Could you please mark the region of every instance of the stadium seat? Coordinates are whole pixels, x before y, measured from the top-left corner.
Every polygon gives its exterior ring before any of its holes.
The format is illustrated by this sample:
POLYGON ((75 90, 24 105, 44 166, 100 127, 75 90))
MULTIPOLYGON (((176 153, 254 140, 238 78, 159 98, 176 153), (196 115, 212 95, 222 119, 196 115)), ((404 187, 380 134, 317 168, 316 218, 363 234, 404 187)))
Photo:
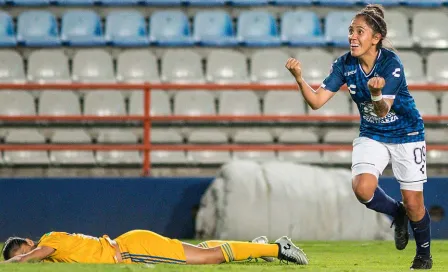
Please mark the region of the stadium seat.
POLYGON ((144 4, 148 5, 163 6, 174 6, 178 5, 179 6, 181 5, 183 1, 181 0, 143 0, 144 4))
MULTIPOLYGON (((151 91, 151 96, 150 115, 154 116, 165 115, 171 115, 171 111, 170 100, 167 93, 164 91, 159 91, 153 90, 155 91, 151 91)), ((143 93, 140 91, 133 91, 130 96, 129 103, 129 115, 143 115, 144 112, 143 107, 143 93)))
POLYGON ((224 11, 218 10, 214 11, 200 11, 196 13, 193 24, 194 34, 193 34, 195 42, 199 43, 199 45, 208 46, 233 46, 238 44, 232 24, 232 19, 229 14, 224 11))
POLYGON ((324 151, 323 154, 322 162, 330 164, 351 164, 352 162, 352 152, 350 151, 324 151))
POLYGON ((432 83, 447 84, 448 82, 448 68, 446 64, 447 64, 448 60, 448 53, 444 51, 434 51, 428 55, 427 60, 427 77, 428 81, 432 83))
MULTIPOLYGON (((16 164, 21 165, 40 165, 49 163, 47 151, 32 151, 22 150, 20 151, 4 151, 4 162, 7 164, 12 165, 16 164)), ((37 130, 33 129, 10 129, 5 139, 5 143, 12 144, 44 144, 45 140, 44 136, 40 134, 37 130)))
POLYGON ((0 115, 16 116, 21 115, 36 115, 36 111, 33 96, 29 93, 25 91, 14 91, 2 90, 0 93, 0 115))
POLYGON ((222 91, 220 95, 219 103, 219 107, 218 107, 220 115, 261 115, 260 104, 257 95, 252 91, 246 91, 240 90, 238 91, 222 91))
MULTIPOLYGON (((50 151, 50 161, 52 164, 71 165, 96 164, 95 159, 92 151, 68 150, 62 151, 50 151)), ((80 129, 69 129, 65 130, 56 130, 51 138, 51 142, 54 144, 91 144, 91 138, 84 130, 80 129)))
POLYGON ((438 115, 438 105, 436 97, 433 93, 425 91, 411 91, 411 95, 412 95, 415 101, 417 107, 421 115, 438 115))
POLYGON ((444 26, 448 25, 448 16, 442 11, 420 11, 415 14, 413 18, 412 24, 414 40, 423 48, 448 48, 448 34, 444 26))
POLYGON ((448 142, 448 136, 446 130, 447 129, 441 128, 443 129, 437 128, 425 128, 425 139, 428 144, 447 144, 448 142))
POLYGON ((428 161, 429 161, 433 164, 442 164, 446 165, 448 162, 448 152, 446 151, 433 150, 429 150, 427 151, 427 155, 428 161))
POLYGON ((117 115, 126 115, 125 103, 122 95, 119 91, 107 90, 103 90, 99 91, 95 91, 87 92, 85 96, 84 105, 84 114, 87 115, 108 116, 117 115))
MULTIPOLYGON (((113 151, 97 151, 96 155, 96 159, 99 164, 141 164, 142 162, 139 152, 137 150, 133 151, 127 151, 115 150, 113 151)), ((137 138, 132 132, 124 130, 110 130, 106 131, 101 131, 97 139, 97 143, 112 144, 137 144, 137 138)))
POLYGON ((311 110, 311 108, 308 112, 309 115, 325 115, 329 116, 338 115, 347 115, 351 114, 350 106, 349 101, 350 98, 347 92, 339 92, 334 96, 324 105, 318 110, 311 110))
POLYGON ((107 42, 115 46, 126 47, 145 46, 149 45, 149 41, 145 19, 142 14, 138 11, 112 11, 107 15, 106 22, 106 31, 105 38, 107 42))
POLYGON ((426 77, 424 73, 423 66, 423 60, 421 56, 417 53, 413 51, 401 51, 397 53, 403 65, 407 83, 410 84, 420 84, 426 82, 426 77))
POLYGON ((51 0, 8 0, 7 2, 11 1, 13 5, 18 6, 45 6, 50 5, 51 0))
POLYGON ((354 139, 355 139, 360 136, 359 135, 359 129, 337 129, 333 128, 326 133, 323 138, 323 142, 325 143, 334 144, 352 144, 354 139))
POLYGON ((441 115, 448 115, 448 93, 446 92, 442 95, 441 102, 441 115))
POLYGON ((240 6, 248 6, 263 5, 267 5, 269 2, 269 0, 228 0, 228 1, 231 5, 240 6))
POLYGON ((305 114, 305 106, 303 100, 303 98, 299 92, 295 91, 268 91, 264 97, 264 115, 301 115, 305 114))
POLYGON ((15 30, 13 20, 11 16, 8 13, 4 12, 0 12, 0 47, 9 47, 16 46, 17 43, 15 35, 15 30))
POLYGON ((226 4, 226 0, 187 0, 186 3, 191 6, 222 6, 226 4))
POLYGON ((301 63, 303 68, 302 76, 306 79, 309 84, 321 84, 325 78, 329 75, 331 65, 334 61, 334 57, 329 53, 323 50, 317 49, 312 49, 307 51, 300 51, 295 56, 301 63))
POLYGON ((283 14, 281 20, 281 40, 286 43, 292 46, 322 46, 326 44, 326 40, 322 32, 319 19, 315 13, 310 11, 288 11, 283 14))
POLYGON ((289 129, 285 130, 279 134, 278 141, 279 143, 294 144, 313 143, 317 143, 319 142, 319 138, 317 134, 313 131, 309 129, 305 129, 299 128, 297 129, 289 129))
POLYGON ((180 91, 175 94, 174 99, 174 115, 186 115, 190 116, 211 115, 215 115, 216 113, 214 97, 212 93, 207 91, 196 90, 198 91, 180 91))
MULTIPOLYGON (((190 162, 194 163, 207 164, 221 164, 231 160, 231 156, 229 151, 217 151, 205 150, 203 151, 188 151, 187 155, 190 162)), ((228 139, 225 133, 219 130, 205 129, 200 130, 196 130, 192 131, 188 138, 188 143, 193 144, 224 144, 228 143, 228 139)))
POLYGON ((325 6, 352 6, 357 4, 358 0, 318 0, 319 4, 325 6))
POLYGON ((356 12, 348 11, 330 11, 327 15, 325 19, 325 32, 327 39, 330 43, 332 45, 336 47, 347 47, 347 49, 349 45, 348 38, 348 28, 356 12))
POLYGON ((239 82, 246 82, 249 80, 247 62, 246 56, 242 53, 234 50, 230 51, 220 50, 211 51, 207 58, 206 67, 206 77, 207 81, 216 83, 239 82))
POLYGON ((281 42, 279 35, 275 18, 269 13, 264 11, 243 11, 238 15, 237 30, 237 37, 238 41, 246 46, 279 46, 281 42))
POLYGON ((194 40, 191 35, 190 24, 187 15, 180 11, 155 11, 150 18, 149 27, 149 34, 150 42, 162 46, 186 46, 194 44, 194 40))
POLYGON ((105 40, 103 35, 101 19, 98 14, 93 11, 87 10, 75 10, 71 11, 67 11, 62 17, 61 30, 61 39, 64 45, 75 46, 96 46, 105 44, 105 40))
POLYGON ((281 161, 309 164, 318 164, 322 163, 322 157, 321 152, 317 151, 303 151, 297 150, 299 151, 279 151, 278 154, 278 159, 281 161))
POLYGON ((51 13, 47 11, 37 11, 27 11, 23 12, 18 16, 17 21, 17 41, 19 45, 32 46, 32 47, 39 46, 58 46, 62 43, 59 38, 59 34, 58 25, 55 16, 51 13))
MULTIPOLYGON (((187 159, 184 151, 172 151, 156 150, 152 150, 150 156, 151 154, 151 162, 154 164, 179 164, 186 163, 187 159)), ((182 144, 183 140, 182 136, 177 132, 173 130, 165 129, 151 129, 151 143, 156 144, 182 144)))
POLYGON ((411 48, 414 42, 411 35, 409 28, 408 18, 404 13, 395 11, 386 12, 385 18, 388 28, 387 39, 392 43, 393 47, 402 48, 411 48))
POLYGON ((76 52, 73 58, 73 67, 72 78, 74 81, 87 82, 112 81, 115 80, 114 70, 113 63, 111 55, 107 52, 101 49, 84 49, 76 52))
POLYGON ((152 82, 159 82, 160 80, 157 63, 157 60, 153 53, 146 49, 142 50, 137 49, 135 50, 130 50, 122 51, 117 57, 117 80, 127 82, 143 82, 147 81, 152 82))
MULTIPOLYGON (((271 134, 266 131, 260 130, 238 130, 233 137, 233 142, 239 144, 264 144, 273 142, 273 138, 271 134)), ((276 160, 275 151, 233 151, 233 159, 252 160, 260 162, 276 160)))
POLYGON ((204 77, 202 67, 201 57, 195 51, 187 50, 180 49, 178 50, 167 50, 163 55, 161 59, 161 80, 167 82, 176 82, 180 83, 185 82, 204 82, 204 77))
POLYGON ((34 51, 29 55, 28 60, 28 72, 27 77, 29 81, 39 82, 46 83, 44 82, 66 81, 70 81, 69 61, 67 57, 62 50, 54 50, 42 49, 34 51))
POLYGON ((362 5, 373 4, 380 4, 384 6, 398 6, 400 5, 402 1, 400 0, 367 0, 363 1, 360 1, 362 5))
POLYGON ((58 5, 63 6, 89 6, 94 5, 96 1, 94 0, 54 0, 51 1, 54 2, 58 5))
POLYGON ((39 98, 38 103, 39 115, 51 115, 55 116, 68 115, 81 115, 81 107, 79 99, 79 96, 72 91, 64 91, 49 90, 45 91, 42 91, 39 98))
POLYGON ((308 6, 313 5, 313 0, 273 0, 272 2, 276 5, 297 6, 308 6))
POLYGON ((106 6, 129 6, 141 4, 139 3, 142 1, 138 0, 98 0, 98 3, 103 5, 106 6))
POLYGON ((22 58, 16 51, 12 50, 0 50, 0 82, 25 82, 25 71, 22 58))
POLYGON ((294 80, 289 72, 285 67, 285 64, 289 57, 286 53, 277 49, 270 50, 261 50, 257 51, 252 55, 251 60, 251 81, 259 83, 280 83, 291 82, 294 80))
POLYGON ((443 5, 444 0, 427 0, 423 1, 417 0, 404 0, 403 3, 408 6, 413 7, 421 7, 425 8, 430 7, 439 7, 443 5))

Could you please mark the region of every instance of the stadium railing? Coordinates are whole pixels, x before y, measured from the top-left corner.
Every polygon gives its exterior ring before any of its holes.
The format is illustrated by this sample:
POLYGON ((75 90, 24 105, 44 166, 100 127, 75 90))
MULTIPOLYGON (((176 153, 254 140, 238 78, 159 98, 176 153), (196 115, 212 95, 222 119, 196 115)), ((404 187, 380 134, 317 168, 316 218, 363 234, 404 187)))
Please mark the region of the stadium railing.
MULTIPOLYGON (((150 150, 177 151, 309 151, 332 151, 351 150, 353 145, 347 144, 218 144, 152 144, 150 137, 151 126, 153 121, 167 122, 172 121, 228 121, 233 122, 240 121, 244 122, 263 121, 279 122, 288 121, 322 122, 327 121, 331 122, 352 121, 359 121, 359 115, 336 115, 332 116, 322 115, 293 115, 289 116, 275 115, 245 115, 241 116, 229 115, 210 115, 190 116, 182 115, 150 116, 151 90, 208 90, 217 91, 240 90, 269 91, 278 90, 297 91, 297 86, 293 84, 183 84, 149 83, 132 84, 122 83, 47 83, 43 84, 35 83, 26 83, 22 84, 12 83, 0 83, 0 90, 14 90, 18 91, 29 90, 51 90, 66 91, 81 90, 100 91, 105 89, 118 91, 129 90, 135 91, 143 90, 143 115, 121 115, 107 116, 85 115, 56 116, 50 115, 20 115, 14 116, 0 115, 0 122, 49 121, 64 121, 68 122, 77 121, 139 121, 143 123, 143 140, 141 144, 4 144, 0 145, 0 151, 14 151, 25 150, 32 151, 43 150, 47 151, 62 150, 100 150, 143 151, 142 175, 148 175, 151 167, 150 150)), ((428 84, 409 85, 409 89, 415 91, 448 91, 448 85, 428 84)), ((448 121, 448 115, 424 115, 423 120, 431 122, 448 121)), ((435 150, 448 151, 448 145, 437 145, 428 145, 428 150, 435 150)), ((347 91, 346 85, 341 90, 347 91)), ((315 84, 312 88, 318 88, 315 84)))

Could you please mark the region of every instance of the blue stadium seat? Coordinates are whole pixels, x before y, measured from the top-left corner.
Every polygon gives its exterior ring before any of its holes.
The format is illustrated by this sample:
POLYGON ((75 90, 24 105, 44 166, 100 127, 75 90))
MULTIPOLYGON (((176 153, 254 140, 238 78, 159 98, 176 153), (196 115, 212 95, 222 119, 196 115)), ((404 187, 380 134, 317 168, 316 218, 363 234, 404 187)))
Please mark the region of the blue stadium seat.
POLYGON ((187 0, 186 3, 192 6, 221 6, 226 4, 226 0, 187 0))
POLYGON ((14 46, 18 43, 16 41, 14 27, 12 18, 8 13, 4 12, 0 12, 0 47, 9 47, 14 46))
POLYGON ((327 6, 352 6, 357 4, 358 0, 319 0, 317 1, 320 5, 327 6))
POLYGON ((366 1, 361 1, 361 4, 365 5, 370 4, 380 4, 384 6, 398 6, 400 5, 402 1, 400 0, 364 0, 366 1))
POLYGON ((224 11, 220 11, 201 11, 197 12, 194 18, 193 28, 194 30, 194 37, 195 41, 202 45, 209 46, 232 46, 238 44, 232 25, 232 20, 229 14, 224 11))
POLYGON ((280 5, 297 6, 305 6, 311 5, 313 4, 313 0, 273 0, 273 3, 276 5, 280 5))
POLYGON ((272 15, 267 12, 261 11, 244 11, 240 13, 238 18, 237 29, 237 40, 247 46, 279 46, 281 43, 280 36, 279 38, 278 33, 276 21, 272 15))
POLYGON ((141 13, 137 11, 113 11, 109 13, 106 19, 106 40, 113 45, 118 46, 140 46, 149 45, 149 41, 145 19, 141 13))
POLYGON ((105 41, 102 30, 101 19, 98 14, 93 11, 85 10, 73 10, 65 13, 62 18, 61 35, 61 39, 64 44, 71 46, 87 46, 104 45, 105 41))
POLYGON ((420 7, 437 7, 442 6, 443 3, 447 1, 445 0, 426 0, 422 1, 416 0, 406 0, 402 2, 407 6, 420 7))
POLYGON ((141 1, 139 0, 98 0, 98 3, 107 6, 121 6, 138 5, 141 1))
POLYGON ((269 2, 269 0, 231 0, 229 1, 231 5, 244 6, 264 5, 267 5, 269 2))
POLYGON ((93 5, 95 4, 95 0, 56 0, 54 1, 57 5, 64 6, 86 6, 93 5))
POLYGON ((347 47, 347 49, 349 45, 348 38, 348 28, 356 12, 346 11, 334 11, 328 13, 326 17, 325 23, 326 35, 328 41, 333 45, 337 47, 347 47))
POLYGON ((167 6, 180 5, 182 4, 182 0, 143 0, 143 2, 147 5, 163 6, 167 6))
POLYGON ((183 12, 179 11, 155 11, 150 18, 149 31, 150 42, 155 43, 162 46, 182 46, 193 45, 194 41, 191 35, 190 27, 189 22, 187 16, 183 12))
POLYGON ((29 46, 58 46, 62 43, 59 38, 59 34, 58 27, 56 19, 53 14, 47 11, 25 11, 18 16, 17 23, 17 40, 19 44, 29 46))
POLYGON ((287 43, 293 46, 321 46, 326 45, 326 39, 323 35, 318 16, 314 12, 308 11, 288 11, 283 14, 281 20, 281 37, 282 41, 287 43))
POLYGON ((45 6, 50 4, 50 0, 11 0, 11 1, 13 5, 22 6, 45 6))

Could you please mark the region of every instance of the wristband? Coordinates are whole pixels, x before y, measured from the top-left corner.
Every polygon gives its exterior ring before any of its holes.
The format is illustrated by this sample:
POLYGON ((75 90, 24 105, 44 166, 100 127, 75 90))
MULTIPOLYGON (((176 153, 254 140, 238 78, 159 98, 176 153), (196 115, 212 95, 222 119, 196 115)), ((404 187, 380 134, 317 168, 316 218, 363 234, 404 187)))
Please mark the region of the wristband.
POLYGON ((371 95, 371 100, 375 102, 382 100, 383 98, 382 94, 381 94, 377 96, 375 96, 371 95))

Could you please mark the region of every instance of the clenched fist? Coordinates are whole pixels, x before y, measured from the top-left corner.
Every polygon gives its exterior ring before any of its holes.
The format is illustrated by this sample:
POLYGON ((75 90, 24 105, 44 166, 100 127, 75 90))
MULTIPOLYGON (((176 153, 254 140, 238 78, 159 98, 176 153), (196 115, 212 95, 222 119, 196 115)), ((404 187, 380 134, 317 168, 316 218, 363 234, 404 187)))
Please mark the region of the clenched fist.
POLYGON ((289 58, 285 66, 295 78, 296 80, 300 80, 302 79, 302 75, 301 66, 300 62, 294 58, 289 58))
POLYGON ((384 78, 380 77, 374 77, 370 79, 367 84, 371 95, 376 96, 380 95, 381 93, 382 88, 385 86, 385 82, 384 78))

